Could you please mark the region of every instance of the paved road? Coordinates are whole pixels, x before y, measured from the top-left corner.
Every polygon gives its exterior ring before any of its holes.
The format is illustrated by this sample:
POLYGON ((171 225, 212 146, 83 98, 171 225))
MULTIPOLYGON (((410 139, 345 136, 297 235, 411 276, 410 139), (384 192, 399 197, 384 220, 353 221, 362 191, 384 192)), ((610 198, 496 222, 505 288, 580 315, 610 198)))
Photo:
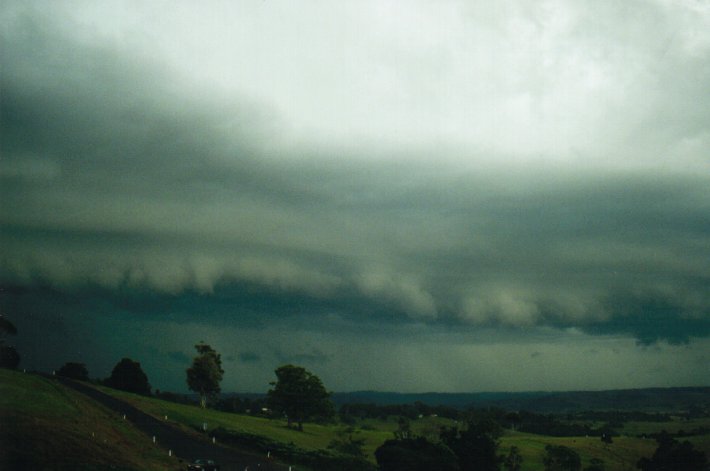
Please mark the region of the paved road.
MULTIPOLYGON (((123 415, 139 429, 149 436, 156 436, 156 445, 167 450, 172 450, 173 455, 188 463, 199 458, 212 459, 219 463, 222 471, 287 471, 289 467, 274 462, 260 456, 239 451, 192 436, 141 411, 129 404, 86 385, 66 378, 54 377, 62 384, 88 396, 107 407, 123 415)), ((297 471, 295 466, 292 471, 297 471)))

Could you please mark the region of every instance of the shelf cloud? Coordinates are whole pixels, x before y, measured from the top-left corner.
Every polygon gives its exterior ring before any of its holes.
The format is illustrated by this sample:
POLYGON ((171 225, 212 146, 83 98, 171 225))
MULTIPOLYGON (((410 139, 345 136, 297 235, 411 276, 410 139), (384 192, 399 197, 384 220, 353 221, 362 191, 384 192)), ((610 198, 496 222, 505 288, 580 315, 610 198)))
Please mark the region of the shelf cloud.
MULTIPOLYGON (((47 354, 78 356, 103 347, 95 368, 109 369, 113 353, 154 352, 148 366, 190 358, 192 344, 203 339, 228 349, 224 332, 242 327, 263 341, 233 347, 228 369, 250 371, 288 361, 312 363, 341 388, 367 388, 388 376, 397 380, 390 388, 458 390, 475 387, 434 372, 447 356, 457 365, 466 363, 464 351, 491 341, 499 359, 509 352, 526 362, 542 362, 569 347, 571 358, 584 358, 580 344, 616 343, 630 361, 616 360, 623 372, 637 367, 644 352, 661 365, 686 354, 687 371, 667 384, 706 383, 710 377, 695 366, 710 336, 710 112, 706 100, 710 77, 710 5, 704 2, 648 2, 644 4, 553 2, 414 3, 406 7, 369 1, 350 5, 269 1, 234 5, 214 1, 211 5, 108 2, 9 3, 0 8, 1 41, 0 276, 3 313, 17 321, 25 361, 44 366, 51 360, 35 346, 56 327, 69 342, 53 336, 47 354), (418 363, 428 368, 421 384, 410 380, 385 361, 371 373, 343 374, 345 360, 361 344, 380 350, 387 345, 382 331, 392 338, 392 355, 408 363, 419 344, 418 363), (148 347, 151 338, 110 334, 118 326, 168 331, 162 345, 148 347), (79 333, 95 339, 79 348, 79 333)), ((551 361, 560 380, 531 381, 528 388, 575 388, 562 362, 551 361)), ((483 387, 525 389, 524 383, 493 378, 483 387)), ((606 384, 599 369, 599 387, 629 386, 617 375, 606 384)), ((636 384, 655 385, 650 362, 636 384)))

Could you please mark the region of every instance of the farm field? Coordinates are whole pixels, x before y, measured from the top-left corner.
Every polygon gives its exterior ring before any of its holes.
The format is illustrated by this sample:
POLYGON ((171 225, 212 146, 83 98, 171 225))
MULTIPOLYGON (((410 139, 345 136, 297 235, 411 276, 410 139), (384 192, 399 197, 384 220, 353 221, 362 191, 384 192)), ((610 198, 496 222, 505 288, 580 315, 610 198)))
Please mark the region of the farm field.
MULTIPOLYGON (((195 406, 175 403, 124 392, 102 387, 98 387, 102 391, 115 396, 158 418, 168 417, 168 421, 193 430, 202 429, 205 423, 208 432, 221 427, 229 431, 265 437, 277 442, 291 443, 305 450, 314 450, 325 449, 337 435, 338 431, 346 429, 346 425, 335 425, 305 424, 302 432, 287 428, 285 420, 277 420, 240 414, 227 413, 195 406)), ((374 452, 384 441, 393 437, 393 432, 396 428, 396 423, 373 421, 367 423, 364 428, 358 428, 357 437, 365 440, 365 453, 374 463, 374 452)), ((426 424, 419 424, 420 428, 426 424)))
POLYGON ((677 418, 668 422, 627 422, 621 432, 622 435, 635 436, 642 434, 649 434, 658 433, 665 431, 670 433, 689 432, 694 430, 703 429, 705 433, 678 438, 679 441, 688 441, 693 444, 695 448, 700 450, 710 457, 710 417, 704 417, 702 418, 685 419, 677 418))
POLYGON ((622 437, 615 438, 613 443, 609 445, 604 444, 598 437, 551 437, 539 435, 510 432, 500 439, 500 454, 506 454, 511 446, 517 446, 523 458, 523 469, 533 471, 544 470, 542 459, 546 445, 562 445, 575 450, 581 456, 583 468, 588 465, 591 459, 595 458, 603 460, 608 471, 615 471, 636 470, 636 462, 642 457, 652 455, 656 447, 656 442, 651 439, 646 439, 622 437))
MULTIPOLYGON (((100 468, 107 463, 112 463, 116 469, 177 470, 179 463, 148 444, 149 439, 113 413, 83 396, 47 378, 0 369, 0 420, 3 425, 0 435, 0 469, 33 466, 41 468, 49 462, 61 468, 80 464, 88 469, 100 468)), ((323 450, 349 427, 344 424, 306 424, 303 433, 286 427, 286 421, 240 414, 234 414, 137 395, 100 386, 94 386, 102 391, 121 399, 150 414, 197 435, 206 424, 207 433, 217 429, 248 436, 262 437, 269 443, 291 445, 307 451, 323 450)), ((523 470, 544 471, 542 460, 546 445, 562 445, 577 451, 585 467, 595 458, 603 460, 607 471, 624 471, 637 469, 635 465, 640 458, 651 456, 656 448, 655 439, 637 437, 637 434, 699 429, 710 425, 710 418, 680 419, 663 422, 628 422, 611 444, 605 444, 597 437, 554 437, 506 430, 500 440, 499 454, 504 455, 515 445, 523 459, 523 470)), ((375 463, 374 452, 385 441, 393 437, 398 426, 396 417, 358 420, 352 427, 355 437, 364 439, 364 450, 369 461, 375 463)), ((454 420, 438 417, 425 417, 411 421, 412 433, 436 441, 440 428, 455 425, 454 420)), ((708 453, 710 448, 710 434, 687 437, 695 447, 708 453)))
MULTIPOLYGON (((116 396, 157 417, 168 416, 168 420, 189 428, 200 429, 206 422, 208 431, 219 427, 235 432, 262 436, 278 442, 290 443, 307 450, 324 449, 346 426, 342 424, 324 425, 306 423, 304 432, 288 429, 285 421, 223 412, 159 400, 104 388, 100 389, 116 396)), ((587 466, 592 458, 604 460, 607 471, 618 471, 635 470, 637 461, 642 457, 651 457, 656 447, 656 440, 631 436, 615 437, 612 444, 605 444, 597 437, 554 437, 516 432, 507 430, 500 440, 499 454, 506 454, 511 446, 516 446, 524 459, 523 470, 543 470, 542 458, 546 444, 563 445, 573 449, 581 455, 583 466, 587 466)), ((385 440, 391 439, 397 427, 396 417, 388 420, 368 419, 355 423, 356 436, 365 440, 365 451, 369 460, 375 463, 374 452, 385 440)), ((432 440, 437 438, 440 427, 454 425, 453 420, 436 417, 426 417, 411 422, 412 431, 417 435, 422 435, 432 440)), ((634 422, 629 424, 627 433, 654 433, 663 429, 660 425, 670 423, 634 422)), ((710 442, 710 435, 689 438, 696 447, 706 451, 710 442)), ((701 426, 710 419, 698 419, 682 423, 701 426)))

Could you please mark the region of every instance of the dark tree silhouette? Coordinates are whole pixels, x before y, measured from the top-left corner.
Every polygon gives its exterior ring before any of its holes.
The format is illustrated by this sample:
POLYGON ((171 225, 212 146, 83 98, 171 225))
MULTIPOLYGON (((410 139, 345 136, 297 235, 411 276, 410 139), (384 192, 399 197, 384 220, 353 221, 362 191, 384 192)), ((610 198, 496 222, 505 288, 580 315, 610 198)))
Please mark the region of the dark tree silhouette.
POLYGON ((693 445, 689 441, 679 442, 673 439, 667 433, 662 433, 657 439, 659 445, 651 458, 643 458, 637 463, 637 467, 643 471, 704 471, 708 469, 708 460, 706 456, 702 451, 694 449, 693 445))
POLYGON ((509 425, 512 430, 517 430, 522 421, 522 419, 520 413, 516 412, 508 412, 505 416, 505 420, 509 425))
POLYGON ((11 346, 0 345, 0 368, 15 369, 19 366, 20 360, 20 356, 15 347, 11 346))
POLYGON ((501 433, 499 425, 491 419, 484 419, 479 421, 469 421, 467 428, 460 431, 454 428, 444 429, 441 434, 441 439, 457 456, 461 471, 498 471, 501 459, 497 454, 498 442, 501 433))
POLYGON ((113 369, 110 377, 105 382, 106 385, 113 388, 135 393, 145 395, 150 395, 151 389, 147 376, 143 371, 139 362, 134 361, 128 358, 123 358, 113 369))
POLYGON ((16 369, 20 362, 20 356, 14 346, 5 345, 5 335, 17 335, 17 330, 15 325, 1 314, 0 315, 0 368, 16 369))
POLYGON ((67 362, 57 371, 57 375, 77 380, 84 381, 88 381, 88 371, 85 364, 81 363, 71 362, 67 362))
POLYGON ((570 448, 560 445, 547 445, 545 448, 545 454, 543 458, 543 463, 545 467, 545 471, 579 471, 581 468, 581 459, 578 453, 570 448))
POLYGON ((407 417, 401 416, 398 420, 398 429, 394 433, 396 439, 402 440, 406 439, 415 438, 411 430, 410 422, 407 417))
POLYGON ((3 334, 12 335, 17 335, 17 330, 14 324, 4 317, 4 315, 0 314, 0 330, 3 334))
POLYGON ((515 446, 511 446, 508 455, 503 458, 503 466, 506 471, 520 471, 522 466, 523 459, 519 452, 519 448, 515 446))
POLYGON ((320 378, 301 367, 290 365, 285 365, 274 370, 278 381, 270 383, 275 388, 268 390, 268 401, 271 408, 286 415, 289 428, 294 422, 298 424, 298 429, 303 431, 303 422, 316 417, 330 418, 334 413, 334 407, 330 399, 330 394, 323 385, 320 378))
POLYGON ((442 444, 431 443, 423 437, 400 440, 396 439, 387 441, 374 452, 380 471, 459 471, 458 459, 452 451, 442 444))

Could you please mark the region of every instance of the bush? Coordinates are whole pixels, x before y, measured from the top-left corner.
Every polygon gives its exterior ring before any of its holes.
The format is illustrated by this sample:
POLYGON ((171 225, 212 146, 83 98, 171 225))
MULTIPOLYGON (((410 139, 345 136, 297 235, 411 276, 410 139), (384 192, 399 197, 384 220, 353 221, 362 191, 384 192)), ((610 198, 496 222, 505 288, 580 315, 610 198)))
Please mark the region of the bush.
POLYGON ((88 372, 85 364, 81 363, 68 362, 61 367, 57 372, 57 375, 65 377, 72 379, 83 381, 89 381, 88 372))
POLYGON ((13 369, 17 369, 20 362, 20 355, 14 347, 10 346, 0 346, 0 367, 4 368, 13 369))
POLYGON ((667 470, 680 471, 704 471, 708 469, 708 462, 707 458, 703 452, 695 449, 691 443, 687 441, 681 443, 671 438, 667 434, 663 434, 657 439, 659 444, 651 459, 647 458, 643 458, 637 463, 637 467, 644 471, 663 471, 667 470))
POLYGON ((128 358, 123 358, 113 369, 111 375, 105 382, 106 385, 113 388, 144 395, 150 395, 151 389, 147 377, 143 371, 139 362, 136 362, 128 358))
POLYGON ((375 455, 381 471, 459 471, 458 459, 450 449, 443 445, 430 442, 422 437, 417 438, 399 439, 388 440, 376 450, 375 455))
POLYGON ((581 459, 578 453, 570 448, 559 445, 547 445, 545 448, 545 455, 543 459, 543 462, 545 466, 545 471, 579 471, 581 468, 581 459))

